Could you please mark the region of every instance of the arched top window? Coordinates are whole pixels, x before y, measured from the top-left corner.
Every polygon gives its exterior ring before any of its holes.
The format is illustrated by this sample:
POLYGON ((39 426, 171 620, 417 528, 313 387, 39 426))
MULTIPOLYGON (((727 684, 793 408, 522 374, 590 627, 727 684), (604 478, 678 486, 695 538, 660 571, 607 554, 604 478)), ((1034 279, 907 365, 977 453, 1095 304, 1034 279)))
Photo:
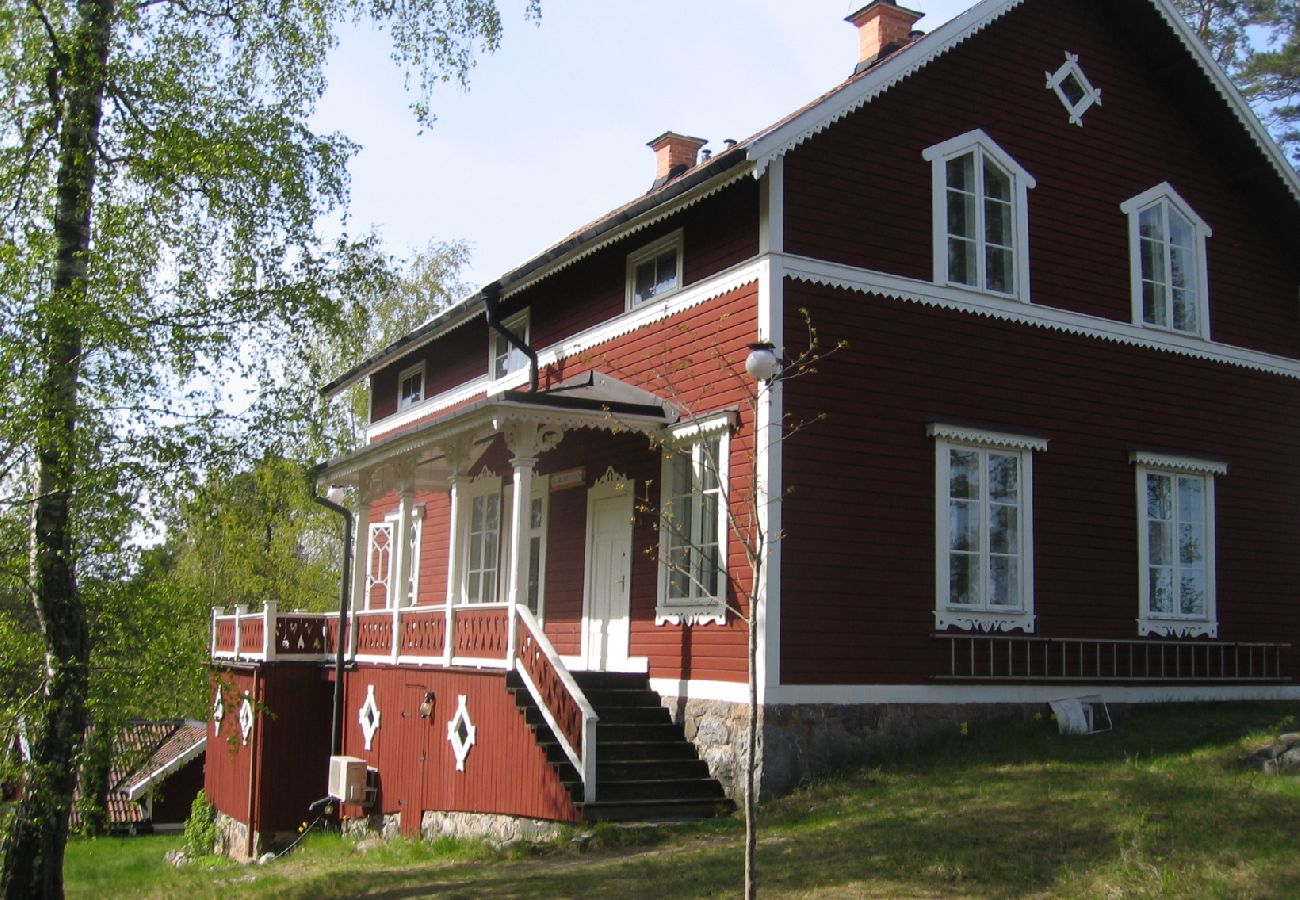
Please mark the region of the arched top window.
POLYGON ((984 133, 977 129, 926 149, 921 155, 932 164, 934 275, 935 283, 961 286, 1025 301, 1029 301, 1027 190, 1035 186, 1034 178, 984 133))

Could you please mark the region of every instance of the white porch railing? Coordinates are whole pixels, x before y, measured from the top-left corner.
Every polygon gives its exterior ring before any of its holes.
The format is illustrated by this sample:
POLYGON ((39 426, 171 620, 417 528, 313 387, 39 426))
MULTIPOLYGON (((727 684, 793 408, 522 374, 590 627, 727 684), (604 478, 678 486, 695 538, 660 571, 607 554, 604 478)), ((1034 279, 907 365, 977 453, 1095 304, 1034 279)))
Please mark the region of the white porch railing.
POLYGON ((531 612, 525 606, 517 608, 518 620, 524 627, 516 646, 516 670, 571 763, 582 779, 585 803, 596 801, 596 731, 598 716, 531 612))

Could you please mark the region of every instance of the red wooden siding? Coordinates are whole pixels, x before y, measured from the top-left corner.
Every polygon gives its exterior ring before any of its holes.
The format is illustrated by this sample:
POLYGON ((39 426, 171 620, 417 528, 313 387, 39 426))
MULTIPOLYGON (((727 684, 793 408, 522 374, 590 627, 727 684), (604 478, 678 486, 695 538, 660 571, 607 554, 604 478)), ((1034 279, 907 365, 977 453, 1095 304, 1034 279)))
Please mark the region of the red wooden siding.
POLYGON ((198 791, 204 787, 204 757, 199 756, 187 763, 163 781, 161 785, 153 794, 151 820, 155 826, 184 823, 189 817, 192 803, 198 791))
MULTIPOLYGON (((934 628, 934 443, 925 433, 926 420, 949 420, 1038 433, 1051 440, 1048 450, 1034 455, 1035 606, 1038 635, 1135 639, 1138 584, 1135 474, 1127 453, 1138 446, 1226 460, 1230 471, 1216 480, 1218 636, 1229 641, 1295 640, 1300 631, 1300 612, 1289 599, 1300 576, 1300 483, 1292 476, 1300 448, 1300 382, 1240 368, 898 301, 800 284, 787 284, 787 309, 808 306, 824 340, 848 339, 850 347, 822 365, 819 374, 786 387, 787 412, 795 419, 829 415, 785 445, 785 486, 796 491, 785 500, 782 602, 782 681, 788 683, 924 683, 940 671, 940 644, 929 637, 934 628)), ((790 314, 787 334, 798 334, 798 318, 790 314)))
MULTIPOLYGON (((1147 20, 1155 15, 1145 4, 1125 4, 1122 9, 1074 0, 1024 3, 965 43, 792 152, 786 160, 786 247, 792 252, 926 280, 931 277, 931 165, 920 156, 924 148, 980 127, 1035 177, 1038 186, 1028 193, 1032 302, 1126 322, 1131 320, 1127 220, 1119 204, 1166 180, 1215 231, 1207 243, 1212 338, 1222 342, 1285 355, 1300 353, 1300 312, 1294 299, 1300 268, 1295 228, 1277 228, 1261 194, 1224 150, 1223 121, 1206 119, 1204 110, 1223 101, 1207 94, 1199 76, 1177 86, 1176 94, 1162 89, 1150 61, 1179 50, 1147 20), (1053 72, 1065 61, 1065 51, 1076 53, 1087 76, 1103 93, 1103 104, 1086 111, 1083 128, 1071 124, 1054 92, 1044 87, 1044 72, 1053 72)), ((1271 191, 1280 196, 1284 190, 1270 174, 1271 191)))
MULTIPOLYGON (((346 674, 345 754, 365 759, 378 773, 378 803, 366 812, 402 813, 403 832, 416 834, 423 809, 507 814, 574 822, 578 813, 505 687, 504 673, 363 666, 346 674), (466 695, 469 715, 478 733, 461 772, 457 771, 455 754, 448 739, 448 724, 456 714, 458 695, 466 695), (372 685, 382 718, 367 751, 357 715, 372 685), (434 693, 433 711, 427 719, 418 714, 427 691, 434 693)), ((343 813, 354 816, 363 813, 359 807, 344 806, 343 813)))
POLYGON ((223 716, 216 731, 209 721, 209 735, 206 751, 204 791, 214 807, 232 817, 247 822, 250 808, 249 777, 251 758, 250 748, 240 742, 238 720, 239 704, 245 691, 252 692, 254 688, 254 677, 251 671, 225 670, 218 669, 214 674, 211 695, 215 700, 217 685, 225 685, 223 716))

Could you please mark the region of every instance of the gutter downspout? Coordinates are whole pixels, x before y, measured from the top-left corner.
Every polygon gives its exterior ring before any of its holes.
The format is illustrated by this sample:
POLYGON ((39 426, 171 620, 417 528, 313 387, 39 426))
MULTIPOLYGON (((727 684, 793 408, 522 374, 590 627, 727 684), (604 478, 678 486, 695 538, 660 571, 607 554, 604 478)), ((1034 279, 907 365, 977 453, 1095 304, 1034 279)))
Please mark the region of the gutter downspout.
POLYGON ((534 350, 526 343, 502 324, 499 316, 500 282, 493 282, 482 289, 487 325, 507 340, 509 344, 524 354, 529 360, 529 394, 537 393, 539 386, 539 367, 538 358, 534 350))
POLYGON ((331 728, 331 755, 336 756, 342 753, 342 732, 344 697, 343 684, 343 672, 346 648, 345 630, 348 624, 353 534, 353 517, 351 512, 343 506, 317 494, 315 477, 322 467, 317 467, 312 476, 309 487, 312 501, 343 516, 344 527, 342 568, 339 607, 339 625, 336 643, 335 666, 335 679, 331 728))

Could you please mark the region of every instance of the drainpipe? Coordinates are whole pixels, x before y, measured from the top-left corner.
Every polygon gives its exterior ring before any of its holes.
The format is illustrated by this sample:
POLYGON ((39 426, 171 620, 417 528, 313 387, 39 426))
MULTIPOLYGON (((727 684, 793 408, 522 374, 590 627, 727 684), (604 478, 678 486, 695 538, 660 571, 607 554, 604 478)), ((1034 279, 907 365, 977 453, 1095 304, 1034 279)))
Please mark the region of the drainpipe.
POLYGON ((532 348, 502 324, 499 316, 500 286, 499 282, 493 282, 482 289, 487 325, 507 340, 509 344, 524 354, 529 359, 529 393, 537 393, 539 385, 539 367, 537 355, 532 348))
POLYGON ((343 672, 346 646, 345 633, 349 611, 349 599, 353 534, 353 517, 349 510, 327 497, 321 497, 316 492, 315 475, 319 468, 311 475, 310 488, 311 498, 316 503, 341 515, 344 523, 343 551, 339 607, 339 625, 336 643, 335 668, 335 680, 331 732, 331 755, 336 756, 342 753, 342 732, 344 697, 343 686, 343 672))

